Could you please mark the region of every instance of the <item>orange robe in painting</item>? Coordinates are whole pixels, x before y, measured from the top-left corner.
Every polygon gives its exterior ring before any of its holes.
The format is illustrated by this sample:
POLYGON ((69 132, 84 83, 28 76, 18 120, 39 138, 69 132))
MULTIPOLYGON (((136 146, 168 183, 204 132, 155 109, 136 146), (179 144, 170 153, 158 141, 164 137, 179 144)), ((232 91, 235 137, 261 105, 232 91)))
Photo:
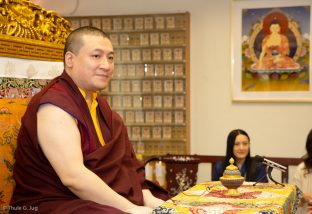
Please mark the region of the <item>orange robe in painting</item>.
MULTIPOLYGON (((289 42, 286 36, 281 34, 280 33, 281 39, 280 45, 276 45, 267 47, 265 55, 262 60, 262 67, 259 66, 259 63, 256 63, 253 67, 253 69, 262 69, 266 70, 283 69, 296 69, 300 67, 298 63, 296 63, 294 59, 288 56, 289 52, 289 42)), ((262 48, 266 43, 269 37, 270 36, 266 36, 263 40, 262 44, 262 48)))

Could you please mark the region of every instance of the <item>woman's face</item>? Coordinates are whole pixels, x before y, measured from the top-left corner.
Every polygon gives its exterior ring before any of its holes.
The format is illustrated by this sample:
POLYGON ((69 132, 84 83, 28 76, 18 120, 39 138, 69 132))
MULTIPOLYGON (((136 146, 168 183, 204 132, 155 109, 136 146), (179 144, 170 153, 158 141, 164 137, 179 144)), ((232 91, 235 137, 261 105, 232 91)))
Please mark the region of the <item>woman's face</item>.
POLYGON ((237 161, 240 161, 245 160, 249 152, 250 148, 250 143, 248 137, 244 135, 240 134, 236 136, 235 142, 233 148, 233 153, 236 158, 237 161))
POLYGON ((275 33, 278 32, 276 33, 280 32, 280 25, 278 24, 271 24, 270 29, 270 30, 273 34, 274 31, 275 33))

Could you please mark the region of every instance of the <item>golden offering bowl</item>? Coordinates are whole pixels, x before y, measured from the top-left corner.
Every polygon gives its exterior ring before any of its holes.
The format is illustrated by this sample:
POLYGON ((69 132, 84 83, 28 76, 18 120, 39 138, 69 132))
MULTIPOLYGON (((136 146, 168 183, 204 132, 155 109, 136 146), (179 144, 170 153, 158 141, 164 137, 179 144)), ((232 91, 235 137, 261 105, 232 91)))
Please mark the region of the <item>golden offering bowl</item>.
POLYGON ((220 177, 220 180, 223 186, 225 186, 228 190, 226 194, 224 195, 233 196, 237 196, 241 194, 237 191, 237 188, 241 186, 243 183, 245 179, 245 178, 241 176, 237 166, 233 165, 234 163, 234 159, 232 158, 229 160, 230 164, 230 165, 225 168, 227 169, 225 169, 222 177, 220 177))

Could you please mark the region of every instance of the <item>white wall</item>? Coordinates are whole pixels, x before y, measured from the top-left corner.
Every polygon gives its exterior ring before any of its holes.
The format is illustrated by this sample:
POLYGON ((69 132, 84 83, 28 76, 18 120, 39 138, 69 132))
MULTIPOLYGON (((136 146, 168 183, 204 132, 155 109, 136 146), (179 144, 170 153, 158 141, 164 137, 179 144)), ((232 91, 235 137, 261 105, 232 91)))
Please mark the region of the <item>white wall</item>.
MULTIPOLYGON (((252 155, 258 154, 268 156, 291 157, 301 157, 305 151, 304 147, 307 133, 312 127, 312 103, 232 103, 231 98, 231 56, 230 52, 231 38, 231 16, 231 0, 123 0, 80 0, 77 10, 71 15, 75 16, 94 15, 115 15, 138 14, 181 12, 190 11, 190 46, 191 106, 191 153, 211 155, 224 155, 227 133, 233 129, 240 128, 244 129, 250 134, 252 146, 252 155)), ((55 0, 52 4, 58 4, 55 0)))

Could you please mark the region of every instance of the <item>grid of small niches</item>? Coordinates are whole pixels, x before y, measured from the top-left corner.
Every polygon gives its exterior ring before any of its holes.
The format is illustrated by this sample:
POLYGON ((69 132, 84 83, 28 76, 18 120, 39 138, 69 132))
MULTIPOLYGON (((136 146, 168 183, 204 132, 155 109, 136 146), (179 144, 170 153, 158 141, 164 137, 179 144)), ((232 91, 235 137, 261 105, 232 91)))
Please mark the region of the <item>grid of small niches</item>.
POLYGON ((106 32, 117 31, 115 32, 126 31, 144 31, 163 30, 167 30, 186 29, 186 23, 185 14, 167 14, 165 15, 145 15, 139 16, 135 15, 131 16, 117 16, 95 17, 84 17, 72 18, 68 17, 71 23, 72 28, 75 29, 81 26, 93 26, 101 29, 106 32))
POLYGON ((155 111, 151 110, 124 110, 126 111, 117 110, 116 112, 122 117, 126 124, 127 125, 133 125, 137 124, 138 125, 140 124, 153 125, 157 124, 162 125, 185 125, 185 114, 183 110, 164 110, 160 111, 156 110, 155 111))
POLYGON ((143 154, 147 156, 158 155, 164 155, 169 153, 172 154, 178 154, 185 153, 186 151, 186 146, 184 142, 166 142, 162 141, 154 142, 149 142, 143 143, 139 141, 134 141, 136 142, 132 142, 133 147, 136 153, 138 153, 143 154))
POLYGON ((141 48, 129 49, 125 48, 121 49, 118 49, 114 51, 114 59, 115 63, 118 63, 123 62, 121 63, 132 62, 136 63, 139 62, 164 62, 178 61, 176 62, 183 61, 185 58, 185 53, 184 48, 178 47, 174 47, 176 48, 147 48, 139 49, 141 48))
POLYGON ((185 107, 185 96, 183 95, 159 95, 155 94, 157 95, 122 95, 124 96, 118 95, 110 95, 110 96, 106 98, 109 104, 114 110, 125 109, 169 109, 173 108, 178 109, 184 109, 185 107))
POLYGON ((138 93, 139 92, 146 92, 161 93, 163 92, 168 93, 172 92, 179 93, 184 92, 185 86, 185 79, 163 79, 165 80, 157 79, 132 79, 128 80, 124 79, 122 80, 114 79, 110 81, 109 90, 109 91, 113 93, 116 92, 121 92, 125 93, 130 92, 134 92, 138 93))
POLYGON ((185 68, 183 63, 179 63, 173 64, 172 63, 162 64, 141 63, 139 63, 135 64, 119 64, 115 65, 115 69, 114 71, 113 78, 126 78, 128 79, 139 78, 148 77, 146 78, 158 77, 162 78, 185 77, 185 68))
POLYGON ((114 46, 114 47, 141 46, 139 47, 150 46, 185 46, 186 36, 184 31, 173 31, 169 32, 165 31, 167 32, 146 32, 112 33, 108 33, 108 35, 114 46))
POLYGON ((181 126, 127 126, 128 135, 131 140, 137 142, 141 142, 142 139, 145 142, 154 141, 163 142, 165 141, 174 143, 177 142, 184 142, 185 144, 185 127, 181 126))

